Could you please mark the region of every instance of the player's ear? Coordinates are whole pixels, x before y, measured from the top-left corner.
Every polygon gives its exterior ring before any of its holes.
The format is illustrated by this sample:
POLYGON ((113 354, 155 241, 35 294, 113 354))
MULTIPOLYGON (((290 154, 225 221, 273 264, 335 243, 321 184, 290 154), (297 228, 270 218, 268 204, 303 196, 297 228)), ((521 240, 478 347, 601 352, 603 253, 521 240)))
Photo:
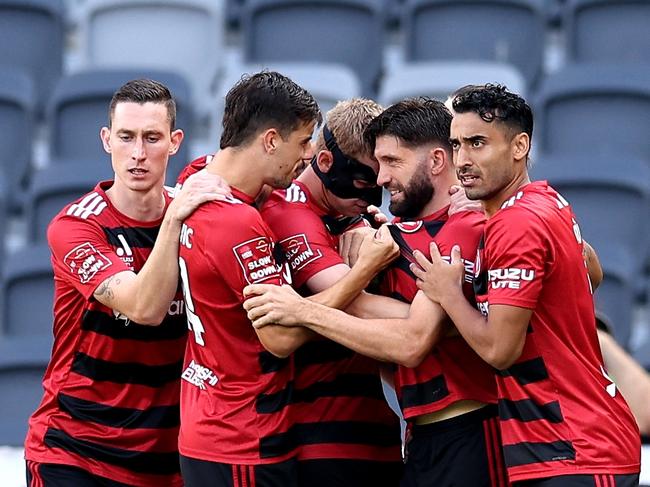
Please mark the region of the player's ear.
POLYGON ((440 147, 435 147, 429 151, 428 157, 429 161, 431 174, 435 176, 439 175, 447 166, 447 155, 445 151, 440 147))
POLYGON ((110 134, 110 129, 107 127, 102 127, 100 131, 100 139, 101 139, 104 150, 109 154, 111 153, 110 134))
POLYGON ((333 157, 331 152, 327 150, 321 150, 317 155, 317 163, 320 170, 324 173, 328 173, 333 163, 333 157))
POLYGON ((516 161, 523 160, 525 161, 530 150, 530 138, 528 134, 523 132, 517 134, 513 137, 512 144, 512 151, 513 157, 516 161))
POLYGON ((274 154, 278 148, 281 140, 281 137, 278 131, 274 128, 270 128, 262 133, 261 138, 264 149, 267 154, 274 154))

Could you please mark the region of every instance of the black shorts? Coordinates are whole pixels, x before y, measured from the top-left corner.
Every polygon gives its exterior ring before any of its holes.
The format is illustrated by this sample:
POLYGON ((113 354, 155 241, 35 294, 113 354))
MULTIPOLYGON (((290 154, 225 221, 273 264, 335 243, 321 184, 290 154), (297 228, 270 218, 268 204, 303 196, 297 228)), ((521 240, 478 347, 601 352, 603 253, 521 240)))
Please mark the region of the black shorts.
POLYGON ((129 485, 102 477, 94 475, 81 468, 73 466, 59 464, 39 463, 31 461, 26 461, 26 471, 27 487, 130 487, 129 485))
POLYGON ((446 420, 425 425, 413 425, 407 445, 405 471, 401 487, 504 487, 508 485, 507 475, 502 453, 496 405, 489 405, 480 409, 446 420))
POLYGON ((523 481, 513 483, 513 487, 635 487, 639 486, 639 474, 627 475, 596 474, 598 475, 573 475, 559 476, 548 478, 523 481))
POLYGON ((182 455, 180 457, 181 473, 186 487, 297 487, 297 461, 293 459, 274 464, 252 465, 238 465, 213 462, 186 457, 182 455))
POLYGON ((317 460, 299 460, 298 465, 298 483, 300 487, 398 487, 403 469, 402 461, 394 462, 385 462, 350 459, 319 459, 317 460))

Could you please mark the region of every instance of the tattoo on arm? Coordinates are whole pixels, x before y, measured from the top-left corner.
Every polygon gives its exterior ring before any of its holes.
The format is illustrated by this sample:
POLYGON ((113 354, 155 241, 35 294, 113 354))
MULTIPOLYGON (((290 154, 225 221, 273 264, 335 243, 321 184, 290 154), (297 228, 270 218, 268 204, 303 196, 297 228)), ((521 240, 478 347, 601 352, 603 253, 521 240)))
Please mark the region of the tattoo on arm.
MULTIPOLYGON (((95 297, 99 297, 104 296, 107 300, 111 301, 114 299, 114 295, 113 291, 111 287, 111 283, 113 282, 115 276, 111 276, 103 282, 99 286, 94 293, 95 297)), ((114 280, 116 285, 120 283, 120 278, 114 280)))

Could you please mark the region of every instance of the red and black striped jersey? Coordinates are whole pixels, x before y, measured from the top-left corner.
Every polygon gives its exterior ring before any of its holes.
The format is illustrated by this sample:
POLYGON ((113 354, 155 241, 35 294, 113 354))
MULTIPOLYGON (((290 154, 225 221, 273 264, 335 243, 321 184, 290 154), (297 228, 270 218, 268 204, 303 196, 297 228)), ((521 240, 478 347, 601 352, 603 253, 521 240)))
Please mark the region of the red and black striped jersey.
MULTIPOLYGON (((295 440, 288 413, 293 389, 294 368, 292 358, 278 359, 263 347, 243 307, 243 288, 250 283, 280 284, 288 282, 289 272, 275 259, 273 235, 252 204, 254 200, 232 187, 233 198, 204 204, 186 220, 182 228, 179 261, 190 335, 185 356, 181 388, 181 427, 178 450, 185 456, 213 462, 250 465, 280 462, 295 455, 295 440)), ((185 169, 179 182, 206 164, 203 157, 185 169)))
MULTIPOLYGON (((44 396, 39 408, 31 417, 25 447, 26 460, 77 466, 97 475, 134 486, 181 485, 177 445, 179 422, 179 392, 181 367, 187 334, 182 296, 179 289, 161 326, 145 326, 132 322, 96 301, 92 295, 100 283, 116 273, 131 270, 137 273, 143 266, 153 247, 162 219, 146 222, 136 221, 120 213, 111 203, 105 192, 112 184, 112 180, 98 184, 93 191, 65 207, 51 222, 48 233, 55 284, 54 307, 54 342, 51 360, 43 380, 44 396)), ((165 189, 165 200, 168 205, 170 198, 165 189)))
MULTIPOLYGON (((398 461, 401 457, 400 448, 401 444, 399 422, 385 401, 377 362, 354 352, 330 340, 322 339, 305 344, 295 352, 296 376, 292 408, 299 447, 298 459, 356 459, 386 461, 398 461)), ((338 253, 338 233, 342 227, 359 224, 359 220, 348 220, 329 215, 315 204, 306 186, 295 180, 287 190, 273 192, 262 209, 262 216, 269 225, 284 250, 291 269, 294 286, 307 292, 305 283, 318 272, 344 262, 338 253)))
POLYGON ((605 371, 596 333, 593 302, 587 270, 582 254, 583 245, 578 225, 569 203, 544 181, 527 184, 519 189, 486 224, 483 248, 479 251, 475 265, 475 288, 478 308, 487 315, 491 305, 509 305, 533 310, 521 356, 512 366, 497 375, 498 402, 505 458, 511 482, 571 474, 633 474, 639 472, 640 464, 639 430, 626 403, 605 371))
MULTIPOLYGON (((396 392, 405 418, 409 419, 424 414, 439 411, 460 400, 471 400, 487 403, 496 403, 496 386, 493 369, 474 352, 457 332, 442 338, 426 357, 421 364, 413 368, 398 366, 395 376, 396 392)), ((474 273, 473 262, 486 218, 480 212, 461 212, 448 217, 448 206, 419 221, 402 221, 395 219, 394 224, 389 227, 394 239, 400 247, 400 255, 384 273, 381 285, 382 294, 410 303, 418 291, 414 275, 408 266, 414 261, 413 251, 418 250, 428 257, 430 243, 435 241, 443 258, 449 259, 452 246, 459 245, 466 272, 463 289, 467 299, 474 303, 472 281, 474 273)))

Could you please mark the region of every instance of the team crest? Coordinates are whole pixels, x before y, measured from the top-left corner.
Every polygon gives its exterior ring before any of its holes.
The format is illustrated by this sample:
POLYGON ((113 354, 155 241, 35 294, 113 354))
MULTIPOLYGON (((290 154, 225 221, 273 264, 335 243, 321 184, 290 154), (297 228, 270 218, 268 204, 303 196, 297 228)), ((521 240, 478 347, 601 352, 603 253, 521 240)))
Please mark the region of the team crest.
POLYGON ((394 224, 404 233, 416 233, 423 226, 423 222, 422 221, 419 221, 415 222, 401 222, 394 224))

